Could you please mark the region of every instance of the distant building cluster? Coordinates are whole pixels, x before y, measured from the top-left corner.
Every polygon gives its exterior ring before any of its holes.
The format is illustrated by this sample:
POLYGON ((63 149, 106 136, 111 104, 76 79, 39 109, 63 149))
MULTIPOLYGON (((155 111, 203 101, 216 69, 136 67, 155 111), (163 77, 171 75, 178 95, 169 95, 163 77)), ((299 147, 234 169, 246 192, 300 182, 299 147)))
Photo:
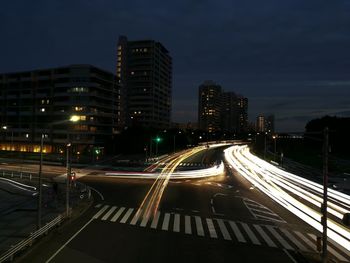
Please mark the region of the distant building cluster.
POLYGON ((237 133, 242 133, 247 132, 248 126, 248 99, 240 95, 238 95, 233 92, 225 92, 221 87, 221 86, 212 81, 206 81, 199 86, 198 95, 198 121, 199 129, 212 133, 218 132, 237 133))
POLYGON ((265 117, 264 115, 260 115, 257 117, 256 124, 256 132, 261 132, 274 133, 275 131, 275 119, 274 115, 269 115, 265 117))

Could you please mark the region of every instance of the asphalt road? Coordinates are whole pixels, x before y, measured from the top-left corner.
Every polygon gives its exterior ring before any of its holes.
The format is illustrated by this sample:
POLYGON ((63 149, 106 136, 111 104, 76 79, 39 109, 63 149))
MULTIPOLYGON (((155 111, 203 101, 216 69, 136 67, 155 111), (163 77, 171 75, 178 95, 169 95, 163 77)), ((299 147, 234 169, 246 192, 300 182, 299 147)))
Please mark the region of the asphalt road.
MULTIPOLYGON (((297 251, 302 250, 312 251, 316 246, 311 237, 316 233, 295 216, 269 199, 227 166, 225 174, 212 178, 198 180, 170 181, 165 190, 157 214, 147 220, 138 215, 137 211, 152 185, 153 180, 142 180, 99 177, 98 173, 81 177, 79 180, 94 188, 94 205, 79 218, 47 236, 19 261, 22 262, 188 262, 303 262, 297 251)), ((209 149, 185 161, 196 162, 204 159, 220 159, 220 151, 209 149)))

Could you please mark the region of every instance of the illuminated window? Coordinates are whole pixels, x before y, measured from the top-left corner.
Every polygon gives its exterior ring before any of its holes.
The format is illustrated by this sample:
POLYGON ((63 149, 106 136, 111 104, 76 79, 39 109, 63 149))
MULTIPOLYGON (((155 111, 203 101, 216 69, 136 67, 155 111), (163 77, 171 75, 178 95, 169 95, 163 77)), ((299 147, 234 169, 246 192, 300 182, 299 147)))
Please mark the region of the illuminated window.
POLYGON ((77 106, 73 109, 76 111, 83 111, 83 107, 79 107, 77 106))
POLYGON ((119 44, 118 49, 119 52, 122 48, 119 44))
POLYGON ((89 88, 85 87, 73 87, 69 89, 68 92, 75 92, 73 93, 78 92, 76 93, 85 92, 89 92, 89 88))

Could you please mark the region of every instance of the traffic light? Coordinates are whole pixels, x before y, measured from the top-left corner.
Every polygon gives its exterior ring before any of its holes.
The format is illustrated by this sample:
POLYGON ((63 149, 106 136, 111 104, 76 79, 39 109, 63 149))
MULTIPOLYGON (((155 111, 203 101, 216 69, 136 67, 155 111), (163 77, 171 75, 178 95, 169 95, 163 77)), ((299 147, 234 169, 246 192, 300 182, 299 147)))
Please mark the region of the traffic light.
POLYGON ((155 140, 157 143, 161 142, 162 139, 160 137, 156 137, 155 140))
POLYGON ((97 148, 96 147, 95 152, 97 155, 100 154, 100 149, 97 148))
POLYGON ((69 179, 70 179, 71 182, 74 182, 76 178, 76 173, 75 172, 71 172, 70 175, 69 179))

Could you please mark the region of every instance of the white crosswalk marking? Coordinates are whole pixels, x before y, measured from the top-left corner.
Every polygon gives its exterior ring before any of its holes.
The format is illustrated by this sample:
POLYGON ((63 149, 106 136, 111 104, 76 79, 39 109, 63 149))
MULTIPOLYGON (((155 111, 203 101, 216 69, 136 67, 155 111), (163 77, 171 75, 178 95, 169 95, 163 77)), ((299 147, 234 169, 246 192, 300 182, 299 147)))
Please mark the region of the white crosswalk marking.
POLYGON ((277 246, 265 232, 260 225, 254 225, 255 228, 258 232, 268 245, 268 246, 273 247, 277 247, 277 246))
POLYGON ((135 214, 133 218, 130 223, 132 225, 136 225, 136 224, 142 213, 142 210, 138 210, 135 214))
POLYGON ((195 216, 195 220, 197 232, 198 237, 199 236, 204 236, 204 231, 201 218, 199 216, 195 216))
POLYGON ((257 245, 261 245, 260 241, 258 240, 256 236, 246 223, 241 223, 241 224, 243 227, 245 231, 248 235, 253 244, 257 245))
POLYGON ((213 238, 217 238, 217 233, 216 233, 214 225, 212 219, 207 218, 206 220, 210 236, 211 237, 213 238))
POLYGON ((227 240, 232 240, 230 235, 225 225, 223 220, 221 219, 216 219, 217 221, 222 234, 223 234, 224 239, 227 240))
POLYGON ((174 232, 180 232, 180 216, 179 214, 175 214, 173 229, 174 232))
POLYGON ((98 204, 94 207, 96 208, 100 208, 102 205, 103 204, 98 204))
POLYGON ((311 248, 311 251, 314 251, 316 248, 316 243, 313 247, 310 243, 310 240, 301 233, 298 231, 294 231, 295 234, 302 240, 303 240, 310 250, 311 248))
POLYGON ((160 214, 160 213, 158 210, 157 212, 153 219, 151 224, 151 228, 155 229, 157 226, 159 220, 160 214))
POLYGON ((162 230, 166 230, 167 231, 169 226, 170 216, 170 214, 169 213, 165 213, 164 220, 163 218, 162 230))
POLYGON ((142 220, 140 225, 141 227, 145 227, 147 225, 149 217, 148 219, 148 216, 144 215, 143 214, 142 220))
POLYGON ((109 219, 108 218, 114 211, 117 207, 118 206, 115 206, 111 207, 109 211, 103 216, 101 220, 105 221, 105 220, 109 219))
POLYGON ((307 248, 302 244, 290 233, 289 232, 288 230, 281 228, 280 229, 287 238, 291 240, 299 249, 303 251, 307 251, 307 248))
MULTIPOLYGON (((328 252, 332 254, 339 260, 347 262, 349 260, 347 259, 340 254, 330 246, 328 244, 327 248, 328 252)), ((315 243, 316 242, 316 238, 317 239, 315 235, 313 234, 308 234, 312 239, 315 243)))
POLYGON ((229 223, 236 237, 239 242, 246 243, 246 241, 238 227, 236 223, 232 221, 229 221, 229 223))
POLYGON ((111 220, 109 221, 114 222, 119 218, 122 213, 126 208, 125 207, 121 207, 111 219, 111 220))
POLYGON ((108 209, 109 205, 106 205, 98 211, 94 216, 93 218, 96 219, 108 209))
POLYGON ((121 220, 120 223, 126 223, 126 222, 130 216, 134 209, 133 208, 129 208, 128 210, 121 220))
POLYGON ((293 249, 285 239, 284 240, 280 234, 276 231, 274 227, 267 225, 266 227, 270 232, 282 245, 285 249, 289 250, 293 250, 293 249))
POLYGON ((185 233, 188 234, 192 234, 191 225, 191 217, 187 215, 185 217, 185 233))

